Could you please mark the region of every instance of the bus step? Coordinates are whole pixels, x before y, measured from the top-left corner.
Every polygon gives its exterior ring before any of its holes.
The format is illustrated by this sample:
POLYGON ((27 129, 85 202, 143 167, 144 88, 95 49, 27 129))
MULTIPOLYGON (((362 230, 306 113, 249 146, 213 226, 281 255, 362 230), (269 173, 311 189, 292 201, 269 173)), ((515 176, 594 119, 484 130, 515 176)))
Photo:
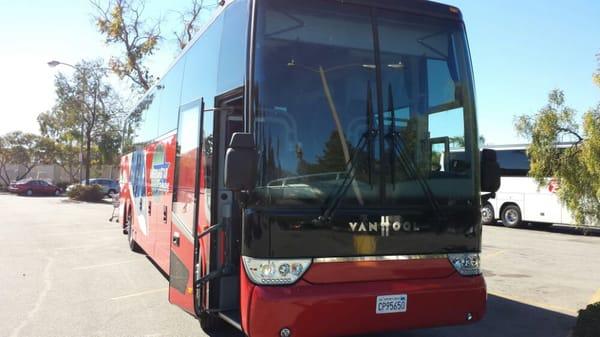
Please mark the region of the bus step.
POLYGON ((223 311, 218 313, 218 316, 227 323, 241 331, 242 331, 241 322, 241 315, 240 310, 226 310, 228 311, 223 311))

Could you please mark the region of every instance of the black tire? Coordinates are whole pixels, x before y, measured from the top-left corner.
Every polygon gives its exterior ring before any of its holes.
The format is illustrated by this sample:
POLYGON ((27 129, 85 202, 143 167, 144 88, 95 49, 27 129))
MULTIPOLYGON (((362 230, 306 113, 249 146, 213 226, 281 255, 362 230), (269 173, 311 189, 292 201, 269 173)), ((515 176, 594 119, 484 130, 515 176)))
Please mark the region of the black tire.
POLYGON ((481 223, 484 225, 489 225, 494 223, 495 219, 493 206, 491 204, 487 203, 481 207, 481 223))
POLYGON ((503 208, 501 216, 502 222, 505 227, 512 228, 516 228, 521 226, 521 220, 522 220, 520 208, 515 205, 509 205, 503 208))
POLYGON ((33 191, 30 189, 28 189, 25 193, 26 196, 31 196, 33 195, 33 191))
POLYGON ((206 313, 201 313, 199 317, 200 326, 203 331, 209 334, 215 333, 220 331, 224 327, 224 323, 218 316, 206 313))
POLYGON ((143 251, 139 245, 136 242, 133 236, 132 229, 132 221, 131 214, 128 214, 126 219, 127 223, 127 235, 129 247, 131 251, 138 253, 142 253, 143 251))
POLYGON ((112 189, 111 189, 107 192, 107 196, 111 197, 113 195, 111 194, 115 194, 117 193, 116 190, 112 189))

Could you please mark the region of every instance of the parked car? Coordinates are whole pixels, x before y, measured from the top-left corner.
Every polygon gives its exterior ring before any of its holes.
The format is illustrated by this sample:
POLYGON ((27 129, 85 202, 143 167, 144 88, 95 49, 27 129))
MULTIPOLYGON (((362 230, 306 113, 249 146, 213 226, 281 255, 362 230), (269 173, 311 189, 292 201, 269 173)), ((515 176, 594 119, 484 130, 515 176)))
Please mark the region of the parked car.
MULTIPOLYGON (((109 195, 114 194, 118 194, 120 191, 120 187, 118 181, 110 179, 102 178, 90 178, 89 181, 89 185, 100 185, 104 194, 109 195)), ((71 190, 75 186, 79 184, 74 184, 67 187, 67 192, 71 190)), ((85 186, 85 180, 82 180, 80 184, 85 186)))
POLYGON ((8 188, 8 191, 12 193, 24 195, 31 196, 35 194, 42 195, 55 195, 57 196, 61 194, 61 189, 57 186, 47 181, 43 180, 26 179, 11 183, 8 188))

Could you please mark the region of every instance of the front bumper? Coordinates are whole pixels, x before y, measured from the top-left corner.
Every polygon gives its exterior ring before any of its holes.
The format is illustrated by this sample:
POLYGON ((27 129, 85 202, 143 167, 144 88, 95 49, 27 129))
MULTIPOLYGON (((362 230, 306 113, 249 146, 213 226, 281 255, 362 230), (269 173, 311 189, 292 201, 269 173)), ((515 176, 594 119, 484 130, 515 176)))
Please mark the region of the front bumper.
POLYGON ((249 297, 244 330, 251 337, 280 337, 280 329, 287 328, 291 330, 292 336, 307 337, 324 337, 345 336, 420 328, 464 324, 480 320, 484 316, 487 296, 485 282, 483 276, 467 277, 454 273, 447 277, 430 279, 392 280, 369 282, 314 284, 302 280, 292 286, 282 287, 254 286, 247 279, 242 282, 252 288, 247 288, 249 297), (407 294, 407 311, 403 313, 383 314, 376 314, 376 296, 407 294))

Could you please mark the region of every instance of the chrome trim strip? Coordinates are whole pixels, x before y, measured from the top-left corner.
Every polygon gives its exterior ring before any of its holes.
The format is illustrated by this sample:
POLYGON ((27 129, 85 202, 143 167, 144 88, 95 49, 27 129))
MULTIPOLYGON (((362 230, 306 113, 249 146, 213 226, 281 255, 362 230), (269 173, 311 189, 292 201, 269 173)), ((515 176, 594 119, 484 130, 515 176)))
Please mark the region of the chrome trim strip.
POLYGON ((219 317, 229 324, 241 331, 243 331, 240 323, 237 322, 232 319, 226 315, 220 312, 218 314, 219 317))
POLYGON ((313 263, 328 263, 351 262, 391 261, 408 260, 414 260, 437 259, 447 259, 449 254, 427 254, 425 255, 407 255, 385 256, 370 256, 348 257, 329 257, 317 258, 313 259, 313 263))

